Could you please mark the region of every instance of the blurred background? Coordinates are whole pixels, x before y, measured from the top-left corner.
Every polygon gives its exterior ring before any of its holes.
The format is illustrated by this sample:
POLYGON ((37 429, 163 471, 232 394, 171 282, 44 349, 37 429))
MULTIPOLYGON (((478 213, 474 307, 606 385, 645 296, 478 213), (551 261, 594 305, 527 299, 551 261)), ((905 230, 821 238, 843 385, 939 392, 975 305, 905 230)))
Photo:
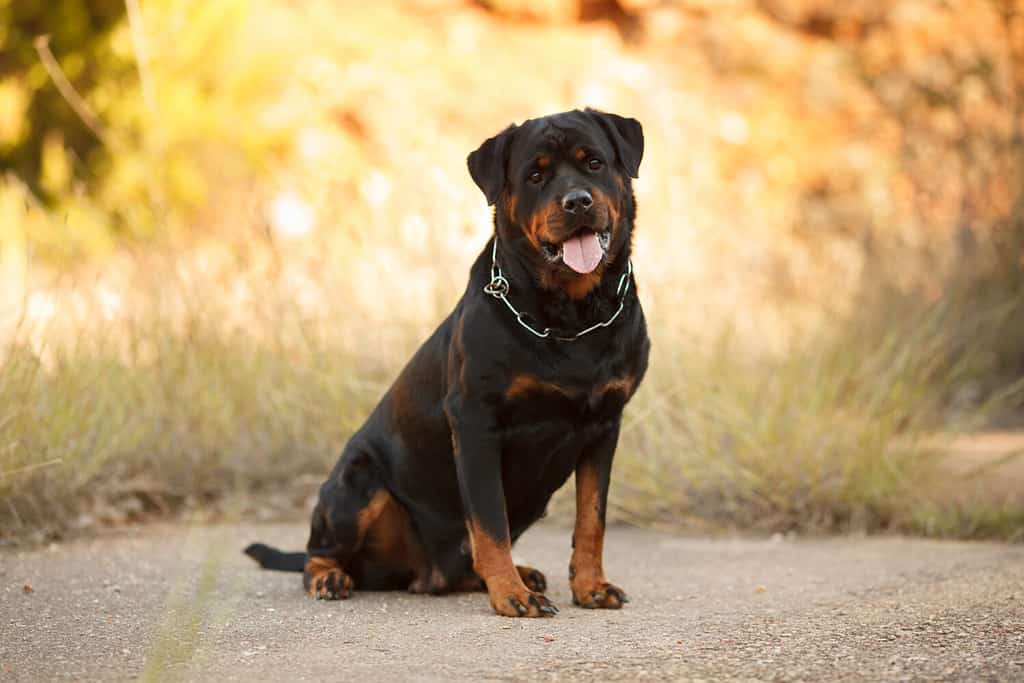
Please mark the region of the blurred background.
MULTIPOLYGON (((613 519, 666 528, 768 532, 901 531, 943 536, 1021 538, 1024 527, 1024 221, 1024 2, 1013 0, 376 0, 0 0, 0 539, 42 539, 169 515, 193 520, 300 518, 348 435, 357 428, 410 354, 451 308, 491 230, 490 211, 466 172, 465 155, 511 121, 589 105, 640 119, 648 142, 639 180, 635 265, 654 344, 651 373, 626 415, 610 504, 613 519)), ((555 518, 572 511, 564 492, 551 505, 555 518)))

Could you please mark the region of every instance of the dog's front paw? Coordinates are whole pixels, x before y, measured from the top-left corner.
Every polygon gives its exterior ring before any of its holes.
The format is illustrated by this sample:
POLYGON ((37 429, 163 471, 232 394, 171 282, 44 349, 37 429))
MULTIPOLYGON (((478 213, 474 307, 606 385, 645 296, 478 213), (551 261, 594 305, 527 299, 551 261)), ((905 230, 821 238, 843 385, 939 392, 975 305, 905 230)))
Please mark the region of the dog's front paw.
POLYGON ((623 589, 601 578, 588 580, 572 579, 571 584, 574 604, 584 608, 591 609, 603 608, 608 609, 619 609, 630 600, 623 589))
POLYGON ((491 597, 491 605, 498 614, 511 617, 547 617, 554 616, 558 611, 558 607, 542 593, 527 591, 523 594, 513 594, 491 597))
POLYGON ((504 581, 494 585, 488 585, 488 593, 492 607, 498 614, 511 617, 546 617, 553 616, 559 611, 556 605, 541 592, 530 590, 520 581, 504 581))

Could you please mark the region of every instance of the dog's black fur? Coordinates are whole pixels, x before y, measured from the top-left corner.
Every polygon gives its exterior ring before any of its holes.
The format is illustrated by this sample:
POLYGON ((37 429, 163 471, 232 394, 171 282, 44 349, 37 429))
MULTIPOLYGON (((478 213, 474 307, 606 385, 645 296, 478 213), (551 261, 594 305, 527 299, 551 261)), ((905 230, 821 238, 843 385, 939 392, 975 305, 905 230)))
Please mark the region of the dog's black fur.
MULTIPOLYGON (((576 472, 577 516, 570 573, 574 602, 586 607, 618 608, 627 600, 624 591, 604 579, 601 559, 609 478, 623 410, 646 372, 649 346, 645 321, 632 279, 615 322, 572 341, 538 337, 522 326, 504 303, 483 291, 491 279, 492 245, 490 239, 471 268, 468 287, 453 311, 411 359, 360 430, 353 435, 321 489, 305 553, 283 553, 258 543, 245 550, 266 568, 303 571, 306 588, 315 598, 344 599, 352 589, 399 589, 435 593, 486 588, 495 611, 511 616, 544 616, 558 610, 543 594, 545 581, 541 572, 512 564, 511 544, 543 514, 551 495, 576 472)), ((637 177, 643 150, 643 132, 638 121, 588 109, 528 120, 487 140, 467 158, 471 176, 493 205, 498 264, 510 287, 508 298, 535 329, 554 328, 561 337, 609 319, 621 304, 617 287, 628 268, 636 209, 631 179, 637 177), (561 243, 585 229, 602 235, 605 257, 592 273, 579 275, 557 257, 561 243), (582 190, 590 194, 594 204, 584 211, 565 202, 568 193, 582 190)))

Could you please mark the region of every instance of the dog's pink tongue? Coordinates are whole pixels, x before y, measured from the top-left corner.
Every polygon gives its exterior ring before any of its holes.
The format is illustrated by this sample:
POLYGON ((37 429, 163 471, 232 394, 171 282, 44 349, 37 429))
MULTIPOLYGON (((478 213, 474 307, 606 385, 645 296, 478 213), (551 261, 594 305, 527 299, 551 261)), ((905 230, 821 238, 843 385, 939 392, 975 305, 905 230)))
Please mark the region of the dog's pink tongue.
POLYGON ((563 261, 576 272, 583 274, 592 272, 602 260, 603 253, 596 234, 590 231, 584 231, 564 242, 562 246, 563 261))

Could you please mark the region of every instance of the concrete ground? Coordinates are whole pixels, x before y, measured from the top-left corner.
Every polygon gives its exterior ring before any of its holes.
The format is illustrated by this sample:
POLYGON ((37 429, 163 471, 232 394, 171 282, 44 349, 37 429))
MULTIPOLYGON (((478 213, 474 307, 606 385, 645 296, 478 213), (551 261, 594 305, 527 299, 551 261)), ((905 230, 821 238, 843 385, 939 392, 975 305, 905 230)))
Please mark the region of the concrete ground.
POLYGON ((755 540, 688 538, 626 528, 611 528, 606 548, 607 576, 627 589, 633 601, 621 611, 587 611, 571 606, 567 583, 569 530, 548 524, 531 530, 517 547, 516 558, 544 570, 561 613, 552 619, 518 620, 494 616, 483 593, 438 597, 390 593, 359 593, 345 602, 315 602, 304 597, 298 575, 261 571, 240 550, 253 539, 297 550, 307 533, 303 525, 153 526, 34 550, 0 551, 0 681, 147 678, 162 680, 487 680, 544 679, 889 680, 1024 680, 1024 546, 889 538, 844 538, 821 540, 755 540))

